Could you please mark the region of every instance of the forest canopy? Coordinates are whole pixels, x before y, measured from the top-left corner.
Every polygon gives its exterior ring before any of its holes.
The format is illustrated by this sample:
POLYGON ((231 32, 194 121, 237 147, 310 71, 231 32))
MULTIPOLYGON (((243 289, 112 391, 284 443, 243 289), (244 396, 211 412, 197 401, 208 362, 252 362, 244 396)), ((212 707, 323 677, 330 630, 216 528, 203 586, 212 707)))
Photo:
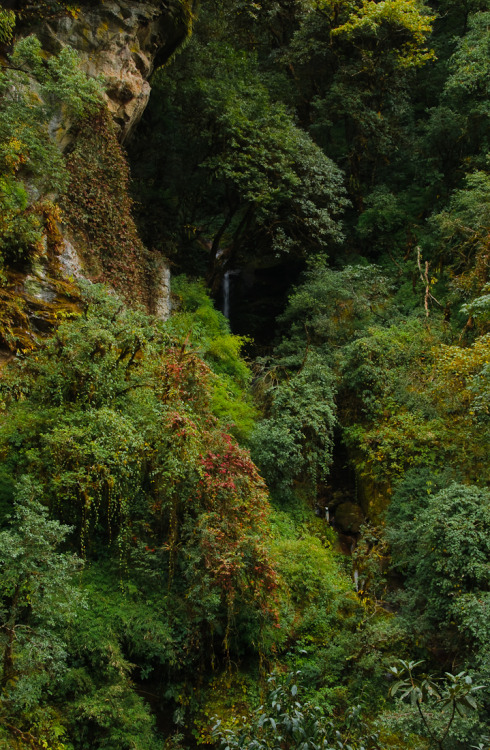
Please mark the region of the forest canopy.
POLYGON ((490 514, 489 471, 490 335, 489 0, 217 0, 211 4, 102 2, 21 2, 3 3, 0 18, 0 750, 193 750, 197 747, 299 750, 488 750, 490 733, 490 514), (151 98, 129 140, 122 147, 117 113, 130 95, 121 82, 109 111, 105 76, 95 75, 99 42, 106 54, 113 42, 141 87, 150 73, 151 98), (159 68, 158 33, 184 14, 188 35, 159 68), (75 49, 76 33, 100 12, 100 25, 84 32, 94 46, 88 57, 75 49), (137 40, 126 22, 139 18, 137 40))

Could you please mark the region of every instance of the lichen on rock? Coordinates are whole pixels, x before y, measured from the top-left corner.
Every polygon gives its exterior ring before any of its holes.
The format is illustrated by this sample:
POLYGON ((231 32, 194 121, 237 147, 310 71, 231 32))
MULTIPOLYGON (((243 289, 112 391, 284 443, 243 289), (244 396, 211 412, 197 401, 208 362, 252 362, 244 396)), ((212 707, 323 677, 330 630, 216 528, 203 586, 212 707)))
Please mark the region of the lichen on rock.
POLYGON ((184 2, 178 2, 174 8, 153 2, 131 2, 127 0, 107 0, 102 3, 82 4, 80 11, 75 17, 68 15, 45 22, 40 29, 36 30, 47 50, 55 52, 67 45, 77 50, 80 56, 82 67, 88 75, 102 78, 105 89, 104 98, 118 131, 119 139, 125 141, 138 122, 148 102, 151 88, 148 80, 155 67, 165 63, 190 33, 192 10, 184 2))

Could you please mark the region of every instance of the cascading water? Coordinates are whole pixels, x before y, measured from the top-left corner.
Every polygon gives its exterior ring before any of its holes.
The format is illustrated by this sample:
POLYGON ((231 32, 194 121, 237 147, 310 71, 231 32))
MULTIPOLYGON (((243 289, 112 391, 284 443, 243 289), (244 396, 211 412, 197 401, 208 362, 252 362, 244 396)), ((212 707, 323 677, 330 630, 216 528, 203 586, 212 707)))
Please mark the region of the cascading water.
POLYGON ((230 311, 230 271, 226 271, 223 278, 223 313, 226 318, 229 319, 230 311))
POLYGON ((222 287, 223 293, 223 314, 228 320, 230 319, 231 299, 232 278, 240 274, 240 270, 229 270, 224 273, 222 287))
POLYGON ((359 591, 359 574, 357 569, 354 569, 353 574, 354 581, 356 593, 357 592, 359 591))

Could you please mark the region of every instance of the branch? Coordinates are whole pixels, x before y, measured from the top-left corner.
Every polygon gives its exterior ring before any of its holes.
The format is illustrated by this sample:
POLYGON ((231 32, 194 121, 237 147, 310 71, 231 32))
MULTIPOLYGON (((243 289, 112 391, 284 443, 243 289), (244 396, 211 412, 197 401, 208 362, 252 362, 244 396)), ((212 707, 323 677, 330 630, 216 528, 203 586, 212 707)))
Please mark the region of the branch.
POLYGON ((441 307, 444 306, 430 293, 430 282, 428 273, 429 269, 429 262, 425 260, 424 269, 422 271, 422 255, 421 250, 419 246, 417 246, 417 263, 420 274, 421 281, 425 284, 425 288, 424 305, 426 312, 426 316, 429 317, 429 300, 433 300, 435 303, 441 307))
POLYGON ((33 735, 29 732, 23 732, 14 726, 4 721, 4 726, 8 729, 12 731, 22 739, 28 741, 31 746, 33 742, 35 747, 39 747, 39 740, 33 735))
POLYGON ((0 66, 1 68, 13 70, 22 72, 34 78, 33 73, 20 67, 7 64, 2 61, 0 61, 0 66))
POLYGON ((141 388, 150 388, 152 384, 150 383, 135 383, 137 384, 132 384, 123 389, 116 391, 115 396, 117 397, 126 393, 132 390, 138 389, 141 388))
POLYGON ((440 745, 442 748, 442 743, 446 737, 448 733, 455 716, 456 702, 457 701, 453 701, 452 710, 450 718, 446 727, 443 735, 440 741, 440 745))
POLYGON ((417 702, 417 706, 419 713, 426 728, 429 734, 431 741, 432 741, 441 747, 441 743, 438 741, 436 737, 432 732, 425 716, 421 708, 421 703, 418 699, 417 702))

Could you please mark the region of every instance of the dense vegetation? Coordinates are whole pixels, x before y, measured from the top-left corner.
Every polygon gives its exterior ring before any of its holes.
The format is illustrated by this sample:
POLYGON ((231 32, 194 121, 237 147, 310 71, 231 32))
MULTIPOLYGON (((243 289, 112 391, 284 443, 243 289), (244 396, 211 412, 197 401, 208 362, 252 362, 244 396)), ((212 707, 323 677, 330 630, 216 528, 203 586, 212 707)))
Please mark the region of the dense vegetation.
POLYGON ((70 46, 49 57, 30 30, 35 24, 84 11, 71 3, 20 1, 0 10, 0 748, 19 750, 178 750, 204 745, 226 748, 488 750, 490 739, 490 572, 489 407, 490 402, 489 155, 490 8, 486 0, 262 0, 218 0, 193 10, 193 34, 168 65, 154 73, 152 99, 125 155, 102 100, 102 81, 87 78, 70 46), (172 316, 164 322, 152 316, 162 257, 173 269, 172 316), (76 238, 88 281, 67 279, 59 261, 65 234, 76 238), (63 154, 55 133, 61 115, 71 145, 63 154), (227 277, 230 320, 218 311, 227 277))

